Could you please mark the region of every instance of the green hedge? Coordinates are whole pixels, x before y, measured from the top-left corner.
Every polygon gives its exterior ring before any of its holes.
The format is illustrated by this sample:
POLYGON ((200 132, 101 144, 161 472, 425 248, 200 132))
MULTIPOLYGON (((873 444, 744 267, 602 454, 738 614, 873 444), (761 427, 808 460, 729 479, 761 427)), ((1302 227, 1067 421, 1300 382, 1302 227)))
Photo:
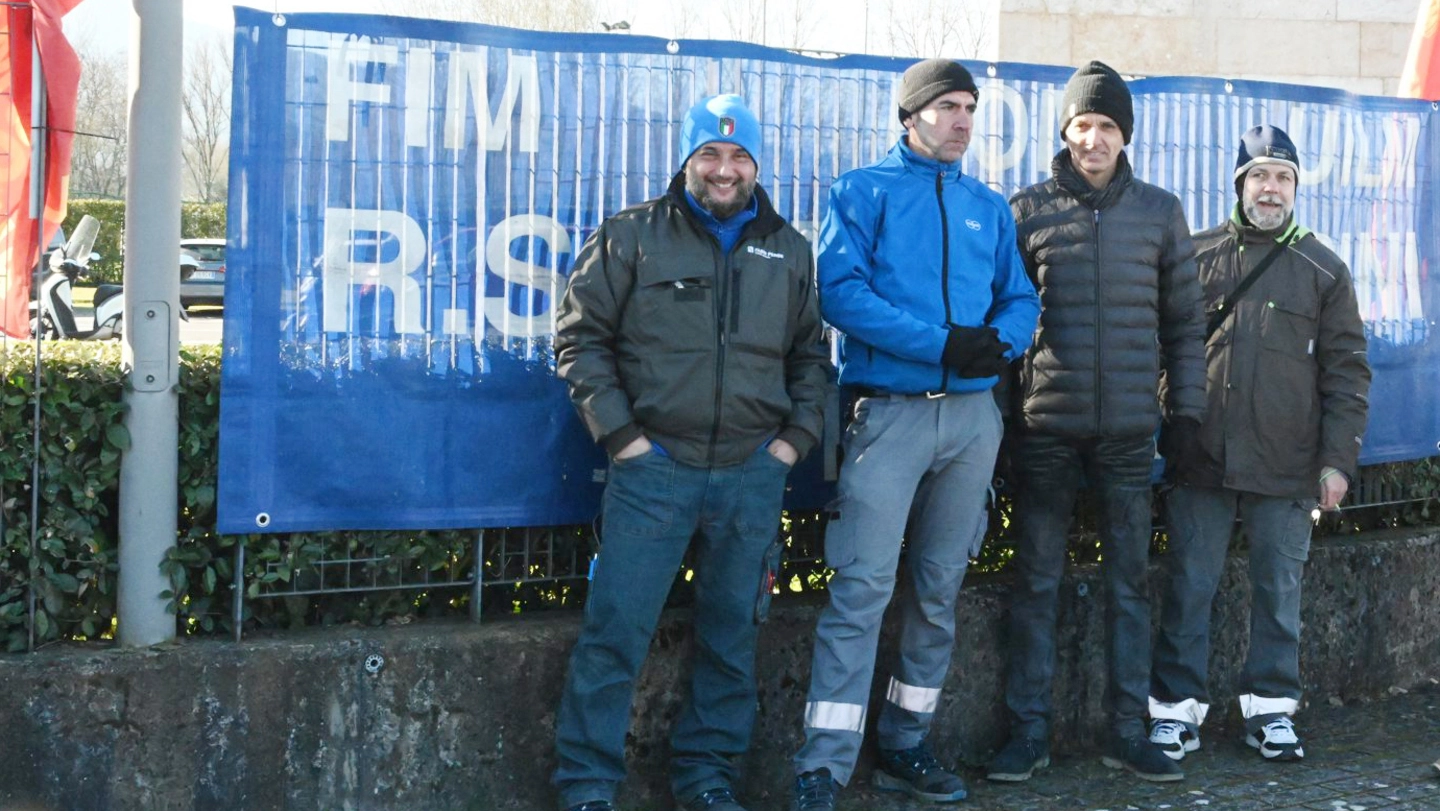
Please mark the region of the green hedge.
MULTIPOLYGON (((131 445, 124 423, 119 344, 108 342, 47 343, 42 381, 40 522, 38 548, 30 555, 31 473, 35 377, 30 344, 0 344, 0 635, 0 650, 19 651, 27 647, 26 585, 36 583, 36 643, 109 637, 114 630, 120 454, 131 445)), ((355 584, 465 579, 475 567, 474 531, 297 533, 286 535, 218 535, 216 529, 220 347, 182 346, 179 391, 179 478, 177 546, 163 565, 172 587, 168 594, 180 634, 230 632, 236 543, 245 543, 245 627, 253 629, 350 622, 403 622, 413 617, 468 613, 470 590, 462 588, 422 588, 349 594, 284 595, 319 585, 316 563, 323 559, 368 559, 351 570, 355 584)), ((1319 535, 1435 523, 1436 494, 1440 492, 1440 458, 1367 468, 1386 503, 1325 517, 1319 535)), ((492 584, 482 596, 486 615, 579 604, 584 582, 526 582, 550 574, 540 562, 503 556, 488 539, 510 538, 512 552, 529 540, 525 531, 488 531, 483 565, 492 584)), ((791 550, 783 581, 791 592, 822 589, 828 572, 820 561, 824 523, 808 513, 785 521, 791 550)), ((1004 569, 1010 558, 1008 500, 1003 498, 975 571, 1004 569)), ((1082 501, 1071 546, 1072 559, 1083 563, 1097 559, 1099 546, 1092 507, 1082 501)), ((582 527, 555 533, 554 547, 562 555, 587 553, 589 533, 582 527)), ((682 577, 674 596, 683 603, 687 586, 682 577)))
MULTIPOLYGON (((37 596, 36 643, 110 637, 115 623, 119 456, 131 444, 125 426, 119 343, 66 341, 45 345, 42 383, 40 520, 38 549, 30 556, 31 479, 34 378, 33 349, 23 342, 0 346, 0 613, 0 650, 17 651, 27 648, 26 591, 33 567, 37 596)), ((163 567, 173 587, 168 596, 181 633, 220 633, 233 629, 231 607, 235 544, 246 543, 246 577, 251 598, 304 585, 318 559, 350 556, 384 558, 361 573, 379 583, 430 573, 435 579, 461 578, 473 570, 473 532, 342 532, 255 536, 218 535, 215 530, 218 447, 220 347, 182 346, 180 375, 178 543, 163 567)), ((468 610, 467 589, 289 597, 247 601, 244 620, 251 629, 358 621, 372 623, 418 615, 459 614, 468 610)))
MULTIPOLYGON (((71 199, 63 227, 65 234, 70 234, 81 218, 87 214, 96 218, 101 223, 93 251, 100 254, 100 259, 90 266, 90 280, 94 283, 120 283, 123 275, 123 257, 125 206, 124 201, 99 199, 71 199)), ((183 203, 181 207, 181 238, 226 238, 226 206, 222 203, 183 203)))

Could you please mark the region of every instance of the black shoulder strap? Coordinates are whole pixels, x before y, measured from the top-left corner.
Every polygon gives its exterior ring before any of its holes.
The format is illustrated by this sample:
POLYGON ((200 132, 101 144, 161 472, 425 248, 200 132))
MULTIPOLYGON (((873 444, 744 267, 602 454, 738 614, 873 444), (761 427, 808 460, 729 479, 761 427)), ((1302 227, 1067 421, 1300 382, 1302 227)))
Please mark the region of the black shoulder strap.
POLYGON ((1278 242, 1242 280, 1229 297, 1222 300, 1220 305, 1208 320, 1206 336, 1207 341, 1218 329, 1234 309, 1235 305, 1288 245, 1291 240, 1287 239, 1278 242))

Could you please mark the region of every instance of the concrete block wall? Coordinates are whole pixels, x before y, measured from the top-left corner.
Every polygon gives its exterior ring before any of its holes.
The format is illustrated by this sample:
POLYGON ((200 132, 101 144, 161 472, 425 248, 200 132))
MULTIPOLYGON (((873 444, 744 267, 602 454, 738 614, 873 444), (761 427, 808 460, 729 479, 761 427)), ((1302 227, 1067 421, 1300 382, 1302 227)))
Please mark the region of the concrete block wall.
POLYGON ((1119 0, 1101 5, 1074 0, 1001 0, 997 50, 999 60, 1074 66, 1096 58, 1131 76, 1187 75, 1271 81, 1338 88, 1365 95, 1395 95, 1418 9, 1418 0, 1276 0, 1255 4, 1220 3, 1210 0, 1119 0))
MULTIPOLYGON (((0 655, 0 809, 88 811, 219 811, 265 809, 540 811, 552 810, 553 724, 578 617, 566 612, 477 625, 422 623, 388 629, 321 628, 235 644, 221 640, 190 641, 141 651, 59 645, 33 655, 0 655)), ((1440 673, 1440 532, 1315 543, 1305 578, 1301 661, 1307 704, 1362 699, 1428 683, 1440 673)), ((945 760, 981 764, 1006 733, 1002 688, 1006 578, 993 576, 965 584, 957 610, 958 645, 931 735, 933 747, 945 760)), ((799 744, 818 602, 779 602, 763 632, 759 654, 759 713, 751 749, 744 761, 744 792, 762 807, 778 806, 791 784, 790 759, 799 744)), ((1102 581, 1095 567, 1082 567, 1067 575, 1060 592, 1054 742, 1062 752, 1093 751, 1106 728, 1102 581)), ((672 611, 662 621, 637 688, 628 747, 629 778, 622 789, 623 808, 669 808, 666 772, 668 731, 681 709, 690 639, 688 611, 672 611)), ((1248 640, 1248 588, 1244 558, 1233 556, 1216 601, 1211 679, 1213 734, 1236 732, 1235 686, 1248 640)), ((872 705, 884 695, 884 665, 875 678, 872 705)), ((882 638, 881 663, 895 637, 891 626, 882 638)), ((868 780, 868 751, 857 776, 868 780)))

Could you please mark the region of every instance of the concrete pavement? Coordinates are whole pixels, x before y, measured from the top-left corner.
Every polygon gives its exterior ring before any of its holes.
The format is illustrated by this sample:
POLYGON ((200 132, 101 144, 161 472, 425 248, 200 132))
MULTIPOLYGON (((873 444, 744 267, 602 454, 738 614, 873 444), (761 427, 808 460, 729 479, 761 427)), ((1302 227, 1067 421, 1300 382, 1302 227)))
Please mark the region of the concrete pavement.
MULTIPOLYGON (((1187 779, 1175 784, 1152 784, 1102 766, 1097 753, 1073 752, 1057 754, 1051 767, 1022 785, 985 782, 978 767, 962 771, 971 785, 971 797, 951 807, 959 811, 1147 811, 1163 809, 1204 809, 1208 811, 1437 811, 1440 807, 1440 774, 1432 764, 1440 754, 1440 687, 1433 685, 1378 700, 1306 708, 1296 719, 1308 757, 1300 763, 1269 763, 1242 742, 1237 730, 1202 730, 1202 748, 1183 761, 1187 779)), ((842 791, 839 811, 915 811, 937 807, 871 790, 866 780, 842 791)), ((781 797, 747 804, 750 811, 781 810, 788 807, 781 797)))

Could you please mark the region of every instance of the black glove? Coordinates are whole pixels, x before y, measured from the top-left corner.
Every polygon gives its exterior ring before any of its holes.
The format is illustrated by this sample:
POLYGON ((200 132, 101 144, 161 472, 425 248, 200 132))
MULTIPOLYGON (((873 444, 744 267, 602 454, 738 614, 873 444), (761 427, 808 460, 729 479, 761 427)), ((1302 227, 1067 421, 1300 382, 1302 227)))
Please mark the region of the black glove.
POLYGON ((1180 472, 1192 471, 1200 461, 1201 454, 1200 441, 1200 421, 1190 417, 1176 417, 1166 421, 1162 427, 1159 444, 1160 453, 1166 458, 1166 477, 1172 479, 1180 472))
POLYGON ((1012 348, 1008 342, 996 342, 993 351, 988 350, 965 365, 958 373, 961 378, 985 378, 998 376, 1006 370, 1011 362, 1004 355, 1012 348))
POLYGON ((1000 341, 997 330, 990 326, 973 327, 951 327, 942 355, 942 363, 963 378, 985 378, 999 375, 1009 363, 1003 356, 1011 347, 1009 343, 1000 341))

